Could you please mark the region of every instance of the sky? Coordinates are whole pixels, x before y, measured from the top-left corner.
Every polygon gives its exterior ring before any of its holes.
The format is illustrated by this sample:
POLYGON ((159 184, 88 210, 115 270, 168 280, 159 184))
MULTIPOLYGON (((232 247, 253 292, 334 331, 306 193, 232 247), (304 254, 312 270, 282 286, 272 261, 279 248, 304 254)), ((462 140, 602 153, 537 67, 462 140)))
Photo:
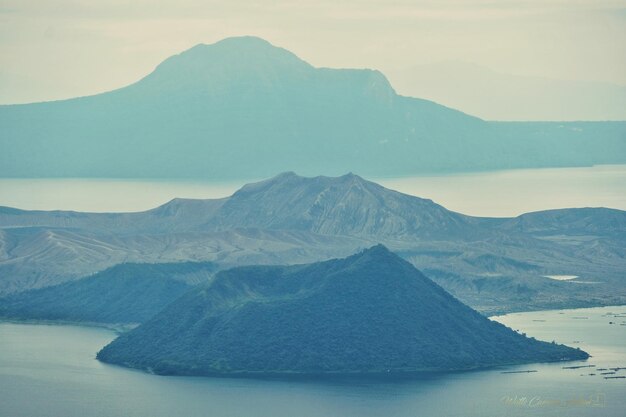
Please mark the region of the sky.
POLYGON ((200 43, 212 43, 229 36, 255 35, 288 49, 316 67, 373 68, 385 72, 445 61, 456 61, 476 64, 501 73, 566 80, 596 81, 626 85, 626 0, 347 0, 339 2, 328 0, 265 1, 259 0, 133 0, 0 0, 0 104, 51 100, 98 93, 130 84, 149 73, 165 58, 200 43))

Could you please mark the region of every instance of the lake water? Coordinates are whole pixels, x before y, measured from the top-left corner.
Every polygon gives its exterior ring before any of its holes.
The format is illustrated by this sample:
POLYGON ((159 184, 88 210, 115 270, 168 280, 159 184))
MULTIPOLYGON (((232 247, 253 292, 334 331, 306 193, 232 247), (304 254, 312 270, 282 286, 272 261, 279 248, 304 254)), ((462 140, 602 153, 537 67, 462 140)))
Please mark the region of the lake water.
MULTIPOLYGON (((514 216, 527 212, 554 208, 600 206, 626 210, 626 165, 607 165, 582 168, 529 169, 435 176, 371 179, 389 188, 409 194, 431 199, 449 209, 470 215, 487 216, 514 216)), ((140 211, 156 207, 176 197, 193 198, 217 198, 229 196, 249 180, 225 183, 206 181, 174 181, 90 179, 0 179, 0 205, 26 209, 52 210, 57 209, 100 212, 140 211)))
MULTIPOLYGON (((242 379, 156 376, 100 363, 94 359, 96 352, 115 337, 111 331, 96 328, 0 323, 0 416, 54 417, 119 416, 150 417, 168 416, 255 417, 405 416, 409 417, 426 416, 500 417, 507 416, 584 416, 623 417, 626 409, 626 379, 605 379, 598 368, 626 367, 626 311, 626 307, 601 308, 512 314, 496 319, 529 335, 581 347, 594 357, 585 362, 528 365, 482 371, 435 375, 418 380, 390 381, 360 380, 324 381, 286 381, 242 379), (595 365, 595 368, 561 369, 576 365, 595 365), (536 370, 532 373, 501 373, 501 371, 536 370)), ((615 375, 626 375, 626 370, 619 370, 615 375)))

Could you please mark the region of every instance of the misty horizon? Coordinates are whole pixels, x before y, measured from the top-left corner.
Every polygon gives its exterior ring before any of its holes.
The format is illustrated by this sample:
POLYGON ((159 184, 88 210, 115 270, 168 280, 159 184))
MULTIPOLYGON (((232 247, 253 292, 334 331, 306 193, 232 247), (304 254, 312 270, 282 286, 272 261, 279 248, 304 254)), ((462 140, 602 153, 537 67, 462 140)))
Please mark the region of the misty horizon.
POLYGON ((559 1, 531 2, 508 1, 495 4, 475 0, 470 2, 399 2, 392 5, 362 4, 356 1, 331 9, 328 4, 304 2, 297 8, 282 4, 264 8, 244 0, 223 5, 186 0, 181 3, 162 3, 159 11, 144 10, 141 1, 131 6, 108 2, 61 2, 54 8, 27 2, 8 1, 0 10, 0 17, 5 23, 5 36, 0 48, 0 104, 13 104, 64 99, 109 91, 138 81, 164 59, 200 43, 211 44, 227 37, 248 35, 257 36, 293 52, 316 67, 343 68, 372 68, 383 71, 399 94, 430 99, 488 120, 624 120, 626 116, 610 108, 623 107, 626 85, 626 54, 623 47, 626 36, 623 6, 614 1, 584 1, 572 6, 559 1), (489 88, 484 95, 470 88, 447 91, 447 84, 460 85, 476 81, 463 71, 467 64, 483 68, 488 73, 512 77, 504 86, 515 93, 508 102, 490 98, 490 92, 497 93, 502 81, 496 78, 480 88, 489 88), (526 103, 528 99, 512 88, 521 78, 542 79, 540 86, 530 84, 539 101, 548 101, 543 107, 524 114, 514 109, 506 113, 502 108, 516 100, 526 103), (406 75, 414 68, 425 68, 458 63, 451 81, 428 79, 433 88, 421 89, 420 73, 406 75), (570 91, 567 100, 555 100, 565 83, 570 91))

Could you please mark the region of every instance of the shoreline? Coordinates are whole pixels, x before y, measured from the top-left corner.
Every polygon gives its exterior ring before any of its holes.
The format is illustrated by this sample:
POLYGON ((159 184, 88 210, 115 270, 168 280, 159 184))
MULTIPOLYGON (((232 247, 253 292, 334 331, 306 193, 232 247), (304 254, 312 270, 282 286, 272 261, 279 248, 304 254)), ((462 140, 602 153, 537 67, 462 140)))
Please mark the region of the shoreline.
MULTIPOLYGON (((589 356, 585 358, 576 358, 547 361, 545 360, 512 362, 488 365, 477 365, 460 368, 416 368, 404 370, 372 371, 336 371, 314 372, 292 371, 252 371, 204 372, 198 368, 195 372, 169 372, 165 373, 155 372, 154 368, 145 366, 134 366, 129 363, 121 363, 104 361, 96 356, 96 360, 104 364, 156 376, 167 377, 214 378, 295 381, 353 380, 355 379, 363 381, 369 380, 376 381, 411 380, 440 377, 452 374, 460 374, 490 371, 506 371, 515 367, 582 362, 588 362, 593 356, 583 351, 589 356)), ((517 373, 536 372, 536 370, 518 370, 509 373, 517 373)))
POLYGON ((598 308, 619 307, 626 307, 626 303, 624 304, 620 304, 602 305, 592 306, 576 307, 544 309, 532 310, 512 311, 504 313, 501 313, 486 315, 486 317, 492 320, 498 317, 502 317, 514 314, 531 313, 547 312, 566 311, 573 310, 594 309, 598 308))
POLYGON ((89 322, 62 320, 27 319, 0 317, 0 323, 6 323, 28 325, 66 326, 82 327, 89 328, 99 328, 111 331, 118 335, 133 329, 139 326, 139 323, 111 323, 89 322))

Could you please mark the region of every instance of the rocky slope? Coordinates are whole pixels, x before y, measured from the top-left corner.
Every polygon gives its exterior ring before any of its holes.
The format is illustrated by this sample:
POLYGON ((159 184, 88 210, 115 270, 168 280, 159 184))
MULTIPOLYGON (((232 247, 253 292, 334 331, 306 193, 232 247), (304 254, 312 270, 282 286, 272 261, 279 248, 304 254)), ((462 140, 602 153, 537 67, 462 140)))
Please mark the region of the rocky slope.
POLYGON ((218 200, 174 200, 160 207, 141 213, 96 214, 92 213, 26 211, 5 208, 0 210, 0 294, 57 284, 91 274, 121 262, 141 262, 212 261, 224 268, 237 265, 306 263, 344 256, 377 243, 384 243, 423 270, 453 294, 481 311, 613 304, 625 302, 623 272, 626 268, 626 212, 601 208, 569 209, 530 213, 512 219, 471 217, 452 212, 431 201, 392 191, 352 174, 336 177, 301 177, 291 172, 267 180, 247 185, 230 197, 218 200), (575 275, 580 277, 565 283, 550 280, 547 275, 575 275))

